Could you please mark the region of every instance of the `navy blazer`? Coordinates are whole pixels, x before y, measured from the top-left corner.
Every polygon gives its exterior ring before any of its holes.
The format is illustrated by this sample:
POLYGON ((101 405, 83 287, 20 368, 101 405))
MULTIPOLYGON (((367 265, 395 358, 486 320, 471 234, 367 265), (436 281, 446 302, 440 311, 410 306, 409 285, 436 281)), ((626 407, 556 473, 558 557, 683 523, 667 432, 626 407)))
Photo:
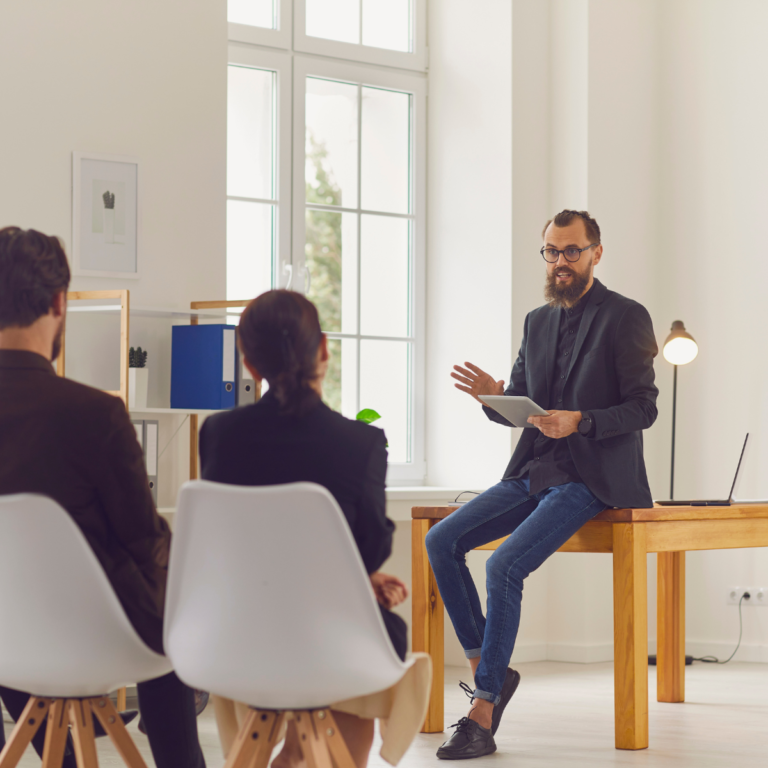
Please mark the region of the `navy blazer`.
MULTIPOLYGON (((583 482, 600 501, 611 507, 647 508, 653 505, 644 462, 642 432, 653 424, 657 416, 656 402, 658 390, 654 383, 653 360, 658 351, 650 315, 642 305, 608 289, 597 280, 581 321, 563 393, 563 410, 591 412, 595 427, 592 437, 586 438, 576 432, 566 438, 575 465, 583 482)), ((560 308, 545 305, 530 312, 526 317, 522 344, 504 395, 527 396, 540 405, 551 410, 551 390, 558 339, 560 308)), ((524 429, 504 475, 504 479, 514 478, 533 457, 533 445, 539 430, 524 429)), ((513 426, 493 409, 483 406, 490 420, 509 426, 513 426)))

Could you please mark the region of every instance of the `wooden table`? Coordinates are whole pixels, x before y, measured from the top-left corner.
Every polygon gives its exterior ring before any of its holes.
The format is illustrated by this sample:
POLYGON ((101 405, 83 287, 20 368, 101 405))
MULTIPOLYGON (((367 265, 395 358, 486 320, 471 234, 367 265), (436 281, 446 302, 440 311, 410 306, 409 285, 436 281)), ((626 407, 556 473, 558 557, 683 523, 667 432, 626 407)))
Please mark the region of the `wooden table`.
MULTIPOLYGON (((661 702, 684 702, 685 683, 685 551, 768 546, 768 504, 724 507, 674 507, 646 509, 612 509, 602 512, 580 529, 559 552, 613 553, 614 631, 615 744, 617 749, 645 749, 649 745, 648 722, 647 574, 646 554, 658 552, 657 607, 657 699, 661 702)), ((456 510, 456 506, 412 507, 412 628, 413 650, 428 652, 433 660, 433 687, 423 732, 441 732, 444 728, 444 606, 425 550, 425 537, 431 527, 456 510)), ((482 550, 495 550, 505 539, 500 539, 478 548, 482 550)))

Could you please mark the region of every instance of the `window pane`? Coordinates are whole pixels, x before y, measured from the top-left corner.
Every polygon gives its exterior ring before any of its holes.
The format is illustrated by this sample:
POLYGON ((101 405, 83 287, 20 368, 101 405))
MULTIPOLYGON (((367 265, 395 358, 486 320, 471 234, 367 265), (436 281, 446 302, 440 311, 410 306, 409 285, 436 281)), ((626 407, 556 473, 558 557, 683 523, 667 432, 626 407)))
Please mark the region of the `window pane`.
POLYGON ((411 5, 410 0, 362 0, 362 41, 364 45, 405 52, 411 52, 411 5))
POLYGON ((406 342, 361 340, 360 381, 360 407, 375 409, 383 418, 374 425, 385 430, 389 443, 389 460, 393 462, 406 462, 410 460, 409 412, 410 344, 406 342))
POLYGON ((360 43, 360 0, 306 0, 306 34, 310 36, 351 43, 360 43))
POLYGON ((357 214, 312 210, 306 211, 305 263, 310 272, 311 279, 308 297, 317 305, 323 330, 327 332, 355 333, 357 326, 357 214))
POLYGON ((273 29, 276 28, 275 15, 274 0, 228 0, 228 21, 230 22, 273 29))
POLYGON ((233 196, 269 199, 274 199, 274 99, 275 73, 271 71, 234 66, 228 66, 227 178, 227 194, 233 196))
POLYGON ((306 114, 306 201, 329 205, 342 205, 346 207, 357 207, 358 130, 357 121, 358 86, 349 84, 307 77, 306 114))
POLYGON ((409 213, 410 167, 410 94, 367 87, 362 87, 362 144, 361 163, 362 209, 402 213, 409 213))
POLYGON ((332 409, 337 411, 349 418, 355 418, 358 411, 357 404, 357 342, 353 339, 328 339, 329 355, 329 365, 323 387, 324 400, 332 409))
POLYGON ((410 284, 410 228, 408 220, 393 217, 362 215, 361 228, 361 333, 366 335, 383 336, 407 336, 409 332, 410 284))
POLYGON ((273 241, 274 206, 267 204, 228 200, 227 205, 227 300, 249 299, 272 288, 273 241))

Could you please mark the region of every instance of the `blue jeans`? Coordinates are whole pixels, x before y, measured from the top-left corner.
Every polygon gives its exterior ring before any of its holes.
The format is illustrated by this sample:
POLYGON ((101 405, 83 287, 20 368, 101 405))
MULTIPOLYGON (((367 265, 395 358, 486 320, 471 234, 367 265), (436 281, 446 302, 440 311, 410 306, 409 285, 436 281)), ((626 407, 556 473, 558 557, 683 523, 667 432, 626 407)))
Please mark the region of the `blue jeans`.
POLYGON ((519 626, 524 579, 539 566, 588 521, 606 508, 583 484, 574 482, 550 488, 532 496, 529 492, 529 479, 504 480, 481 494, 435 525, 426 536, 426 547, 442 598, 467 658, 482 657, 475 675, 475 697, 497 704, 514 647, 519 626), (466 565, 466 552, 508 535, 508 539, 496 550, 487 562, 487 617, 483 615, 477 590, 466 565))

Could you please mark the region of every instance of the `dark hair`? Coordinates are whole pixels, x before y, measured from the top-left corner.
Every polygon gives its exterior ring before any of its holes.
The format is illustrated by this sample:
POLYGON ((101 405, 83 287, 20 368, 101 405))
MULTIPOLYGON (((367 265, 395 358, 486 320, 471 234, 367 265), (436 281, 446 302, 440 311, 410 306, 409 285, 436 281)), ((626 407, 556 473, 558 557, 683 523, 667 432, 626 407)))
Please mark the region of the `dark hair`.
POLYGON ((543 238, 549 225, 554 223, 555 227, 565 227, 570 225, 575 218, 579 217, 584 223, 586 235, 590 242, 601 243, 601 237, 600 228, 595 219, 586 211, 566 210, 560 212, 546 223, 542 232, 543 238))
POLYGON ((262 294, 248 304, 241 317, 238 328, 238 334, 241 350, 248 361, 269 382, 270 390, 274 390, 283 412, 293 415, 301 416, 308 412, 321 398, 310 386, 316 377, 317 355, 322 336, 318 312, 313 303, 297 292, 285 290, 272 290, 262 294))
POLYGON ((28 327, 40 317, 48 313, 55 295, 67 289, 70 281, 70 271, 62 245, 58 238, 46 235, 36 230, 25 230, 11 226, 0 229, 0 330, 10 327, 28 327))

